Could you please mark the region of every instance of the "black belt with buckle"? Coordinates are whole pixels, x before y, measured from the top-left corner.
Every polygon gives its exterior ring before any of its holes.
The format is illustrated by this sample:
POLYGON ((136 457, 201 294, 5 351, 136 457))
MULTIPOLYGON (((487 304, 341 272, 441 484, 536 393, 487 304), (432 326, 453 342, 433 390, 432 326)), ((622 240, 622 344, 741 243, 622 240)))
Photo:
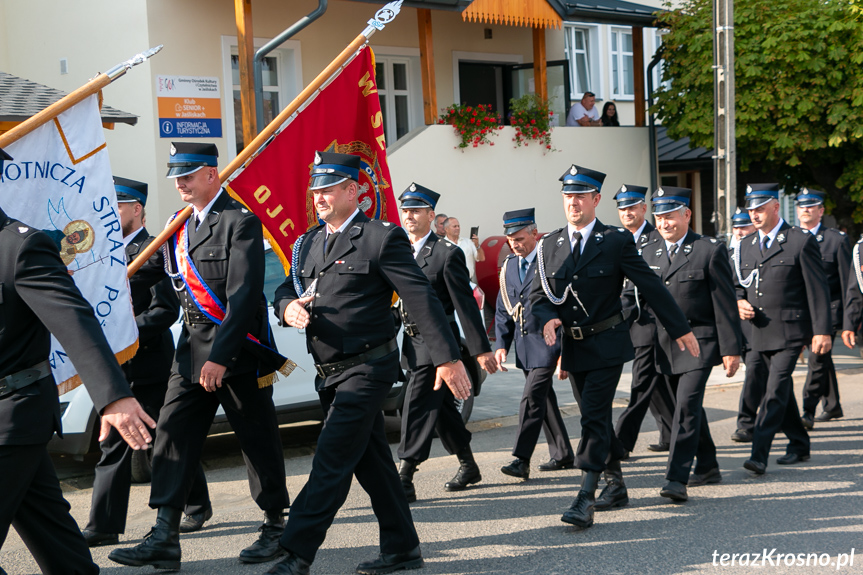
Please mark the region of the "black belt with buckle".
POLYGON ((31 367, 9 375, 0 379, 0 397, 5 396, 51 375, 51 368, 48 359, 31 367))
POLYGON ((591 336, 610 329, 623 322, 627 319, 622 312, 621 312, 612 317, 597 323, 587 326, 577 326, 568 328, 564 328, 564 332, 570 337, 575 340, 581 340, 588 336, 591 336))
POLYGON ((189 325, 196 324, 212 324, 214 323, 209 317, 202 313, 198 311, 190 310, 183 308, 183 318, 185 323, 189 325))
POLYGON ((395 338, 386 343, 374 348, 367 352, 352 357, 342 361, 323 364, 315 364, 315 368, 319 376, 323 378, 339 375, 350 368, 366 363, 366 362, 381 358, 398 349, 398 345, 395 338))
MULTIPOLYGON (((420 333, 418 327, 416 323, 407 323, 403 322, 404 330, 407 335, 411 337, 417 337, 420 333)), ((449 323, 455 322, 455 314, 447 314, 446 318, 449 323)))

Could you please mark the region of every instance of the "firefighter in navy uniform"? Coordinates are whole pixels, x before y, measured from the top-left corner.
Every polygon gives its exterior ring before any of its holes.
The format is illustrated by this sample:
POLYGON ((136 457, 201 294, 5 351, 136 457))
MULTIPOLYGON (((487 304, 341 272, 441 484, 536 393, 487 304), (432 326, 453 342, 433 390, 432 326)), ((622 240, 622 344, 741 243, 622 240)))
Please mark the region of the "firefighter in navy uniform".
POLYGON ((795 364, 804 345, 809 345, 811 353, 822 354, 830 350, 832 345, 832 322, 830 312, 830 294, 816 238, 800 228, 788 225, 780 216, 779 184, 753 184, 748 186, 745 201, 751 219, 758 232, 743 239, 734 255, 735 279, 740 319, 752 323, 751 352, 747 357, 747 369, 766 370, 768 374, 764 396, 760 404, 753 434, 751 458, 744 463, 744 467, 756 474, 765 474, 769 452, 775 435, 780 430, 790 439, 785 454, 776 461, 780 464, 794 464, 810 458, 810 441, 799 415, 793 389, 792 375, 795 364))
POLYGON ((847 289, 844 300, 843 328, 841 336, 844 344, 851 350, 857 343, 857 335, 860 330, 863 317, 863 256, 861 252, 863 248, 863 236, 854 246, 852 253, 852 260, 847 289))
POLYGON ((275 311, 281 323, 305 330, 307 345, 317 367, 316 385, 325 417, 308 480, 294 502, 280 544, 289 554, 267 573, 296 575, 307 574, 336 514, 346 500, 354 475, 368 494, 380 528, 380 556, 357 566, 357 573, 384 573, 423 566, 419 540, 385 433, 382 404, 400 373, 396 326, 391 313, 393 290, 404 302, 423 337, 436 370, 435 388, 445 383, 457 399, 469 398, 471 384, 460 358, 460 350, 444 310, 431 285, 415 261, 405 230, 391 223, 371 220, 357 207, 361 158, 354 155, 317 152, 311 171, 310 191, 318 217, 326 223, 310 230, 295 242, 291 276, 276 291, 275 311))
POLYGON ((534 207, 507 212, 503 215, 504 231, 513 254, 508 256, 500 271, 500 289, 496 305, 495 328, 496 333, 495 354, 498 366, 502 370, 510 347, 514 346, 516 367, 522 370, 526 379, 519 411, 519 423, 512 455, 516 458, 511 463, 501 468, 503 474, 528 480, 530 472, 530 460, 539 438, 540 430, 544 432, 551 460, 538 466, 539 471, 553 471, 572 468, 574 464, 574 454, 553 387, 554 374, 560 355, 560 341, 551 346, 546 345, 542 332, 542 326, 532 312, 529 297, 531 285, 536 272, 537 239, 534 207))
MULTIPOLYGON (((672 438, 666 474, 667 483, 659 494, 675 501, 688 500, 687 485, 696 486, 721 482, 715 445, 711 437, 703 401, 707 381, 714 366, 722 364, 728 378, 739 369, 742 341, 732 274, 727 249, 714 238, 703 237, 691 231, 690 189, 663 186, 652 195, 652 208, 662 241, 643 252, 643 256, 648 265, 657 273, 684 313, 698 341, 701 356, 695 358, 679 349, 660 320, 657 324, 655 349, 658 369, 675 395, 672 438)), ((627 292, 627 298, 635 295, 627 292)))
MULTIPOLYGON (((57 388, 48 360, 53 333, 74 364, 102 420, 99 439, 106 437, 113 426, 133 449, 146 448, 151 438, 146 426, 155 427, 155 423, 135 400, 91 307, 75 285, 52 240, 48 235, 8 216, 0 208, 0 470, 0 548, 11 524, 33 555, 42 573, 49 575, 95 574, 100 570, 92 560, 87 543, 70 514, 46 446, 55 431, 61 434, 61 419, 57 388)), ((12 159, 0 148, 0 173, 4 160, 12 159)))
MULTIPOLYGON (((471 433, 467 430, 452 393, 447 389, 434 390, 436 367, 426 340, 412 319, 410 305, 399 301, 398 314, 405 328, 402 343, 402 367, 410 373, 401 423, 401 440, 398 451, 400 461, 399 474, 408 502, 417 500, 413 477, 420 463, 428 459, 435 432, 448 452, 457 457, 459 464, 458 472, 445 486, 446 491, 460 491, 482 479, 470 447, 471 433)), ((402 218, 417 264, 430 282, 445 311, 454 339, 460 337, 454 314, 458 313, 470 356, 475 356, 481 367, 492 374, 497 370, 480 312, 472 291, 463 251, 450 241, 432 237, 431 225, 434 220, 434 208, 441 195, 413 182, 399 197, 402 218)))
MULTIPOLYGON (((852 248, 846 234, 836 229, 824 226, 823 221, 825 193, 813 189, 803 188, 796 198, 797 215, 802 229, 806 230, 815 237, 821 252, 821 257, 830 291, 830 303, 833 334, 834 339, 842 328, 843 316, 843 299, 848 290, 852 248)), ((801 419, 806 429, 812 429, 816 421, 823 422, 843 416, 834 364, 831 350, 821 355, 812 353, 808 354, 808 374, 803 390, 801 419), (819 401, 822 403, 823 411, 816 418, 815 414, 819 401)))
MULTIPOLYGON (((147 413, 156 420, 164 400, 174 352, 174 342, 169 328, 177 321, 179 313, 179 301, 167 276, 153 287, 142 284, 134 274, 130 280, 131 295, 139 336, 139 347, 135 356, 121 366, 135 396, 147 413)), ((133 451, 114 430, 99 445, 103 455, 96 467, 89 521, 82 533, 90 546, 117 544, 119 533, 124 533, 131 484, 133 451)), ((154 240, 143 226, 144 210, 148 195, 147 183, 114 176, 114 183, 125 246, 126 261, 130 262, 154 240)), ((204 521, 213 515, 203 469, 200 465, 185 510, 188 519, 183 522, 189 531, 199 530, 204 521)), ((152 257, 151 265, 163 267, 162 251, 158 250, 152 257)))
POLYGON ((218 150, 213 143, 172 143, 167 178, 172 178, 182 199, 193 206, 193 213, 166 245, 169 269, 181 302, 183 325, 157 429, 149 506, 157 510, 156 524, 141 545, 112 551, 108 558, 118 563, 134 566, 151 565, 164 569, 180 569, 181 553, 179 534, 181 516, 198 471, 203 445, 219 405, 223 410, 239 441, 248 470, 250 493, 266 517, 257 541, 239 553, 242 563, 265 562, 283 554, 277 543, 284 525, 283 512, 289 505, 281 443, 272 396, 272 375, 285 360, 273 349, 264 290, 264 248, 261 221, 221 188, 218 170, 218 150))
POLYGON ((612 422, 612 401, 625 362, 634 358, 627 320, 622 311, 621 294, 624 278, 630 278, 674 338, 694 355, 698 355, 698 344, 684 316, 657 276, 638 253, 631 233, 605 226, 594 216, 605 174, 573 165, 562 176, 564 205, 568 226, 545 235, 539 242, 538 270, 531 289, 530 302, 543 328, 546 343, 553 346, 557 339, 557 330, 562 327, 561 369, 567 371, 581 412, 582 436, 576 452, 577 467, 583 470, 582 485, 577 497, 562 517, 562 521, 584 528, 593 525, 595 494, 600 474, 609 460, 620 460, 623 449, 614 437, 612 422))

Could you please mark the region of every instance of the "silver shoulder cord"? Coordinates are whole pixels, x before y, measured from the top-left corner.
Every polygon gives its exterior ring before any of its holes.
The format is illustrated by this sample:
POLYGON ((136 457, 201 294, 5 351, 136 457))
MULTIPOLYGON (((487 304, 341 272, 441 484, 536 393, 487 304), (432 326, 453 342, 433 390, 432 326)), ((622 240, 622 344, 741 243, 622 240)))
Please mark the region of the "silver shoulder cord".
POLYGON ((734 250, 732 258, 735 266, 735 270, 740 283, 744 288, 748 289, 755 280, 755 288, 757 292, 760 279, 760 273, 757 268, 750 272, 749 276, 744 280, 741 273, 740 260, 740 254, 742 243, 738 243, 734 250))
POLYGON ((308 297, 316 294, 316 290, 317 278, 315 278, 309 287, 304 291, 297 271, 297 267, 299 260, 299 253, 303 242, 307 234, 302 234, 295 242, 292 250, 291 269, 291 276, 294 288, 297 295, 300 298, 308 297))
POLYGON ((852 255, 855 271, 856 278, 858 283, 858 287, 863 293, 863 271, 861 271, 860 255, 859 250, 860 244, 856 243, 853 249, 852 255))
POLYGON ((557 298, 553 293, 548 282, 545 271, 545 265, 543 253, 544 243, 544 238, 539 241, 538 260, 538 267, 537 271, 540 275, 541 284, 544 292, 551 303, 558 306, 562 305, 566 299, 568 293, 572 295, 584 312, 586 317, 590 317, 588 310, 581 301, 576 291, 572 289, 572 283, 568 284, 561 298, 557 298))
MULTIPOLYGON (((163 251, 163 263, 166 274, 170 277, 173 289, 177 292, 185 291, 186 287, 179 270, 179 265, 177 265, 177 273, 172 273, 171 267, 172 255, 169 245, 172 243, 170 238, 160 247, 163 251)), ((165 227, 167 227, 173 220, 177 216, 174 213, 168 220, 165 227)))
POLYGON ((515 258, 507 258, 504 261, 499 274, 499 291, 507 313, 512 317, 514 321, 519 323, 520 328, 524 333, 524 315, 523 317, 524 307, 520 301, 514 306, 511 305, 506 287, 506 283, 505 279, 507 266, 509 261, 515 258))

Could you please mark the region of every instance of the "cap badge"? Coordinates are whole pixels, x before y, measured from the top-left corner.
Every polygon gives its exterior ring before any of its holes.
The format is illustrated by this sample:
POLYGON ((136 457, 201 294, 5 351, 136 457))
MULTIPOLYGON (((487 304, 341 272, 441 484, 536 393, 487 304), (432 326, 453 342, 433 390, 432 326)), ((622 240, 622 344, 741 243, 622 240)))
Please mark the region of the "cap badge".
POLYGON ((172 144, 170 148, 170 155, 173 156, 177 154, 177 151, 174 145, 172 144))
POLYGON ((661 197, 664 196, 665 191, 661 188, 659 188, 657 192, 657 196, 661 197))
POLYGON ((578 173, 577 169, 575 165, 573 165, 570 170, 570 174, 572 175, 576 175, 578 173))
POLYGON ((747 185, 746 192, 747 194, 752 193, 753 189, 752 189, 751 185, 747 185))
POLYGON ((417 188, 416 187, 415 183, 412 183, 409 188, 409 191, 414 192, 415 192, 417 188))
POLYGON ((314 164, 317 165, 321 164, 322 160, 322 159, 319 153, 317 151, 315 154, 314 164))
POLYGON ((622 192, 626 192, 627 190, 627 188, 625 184, 623 185, 621 185, 620 191, 622 192))

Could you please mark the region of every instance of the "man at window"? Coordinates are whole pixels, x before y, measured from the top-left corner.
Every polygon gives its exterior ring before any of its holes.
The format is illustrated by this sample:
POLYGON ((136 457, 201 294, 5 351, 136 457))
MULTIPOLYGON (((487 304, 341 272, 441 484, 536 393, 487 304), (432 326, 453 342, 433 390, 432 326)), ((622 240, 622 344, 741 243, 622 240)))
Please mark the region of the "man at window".
POLYGON ((596 98, 593 92, 585 92, 580 102, 576 102, 571 108, 567 117, 566 126, 600 126, 599 115, 599 111, 595 105, 596 98))

